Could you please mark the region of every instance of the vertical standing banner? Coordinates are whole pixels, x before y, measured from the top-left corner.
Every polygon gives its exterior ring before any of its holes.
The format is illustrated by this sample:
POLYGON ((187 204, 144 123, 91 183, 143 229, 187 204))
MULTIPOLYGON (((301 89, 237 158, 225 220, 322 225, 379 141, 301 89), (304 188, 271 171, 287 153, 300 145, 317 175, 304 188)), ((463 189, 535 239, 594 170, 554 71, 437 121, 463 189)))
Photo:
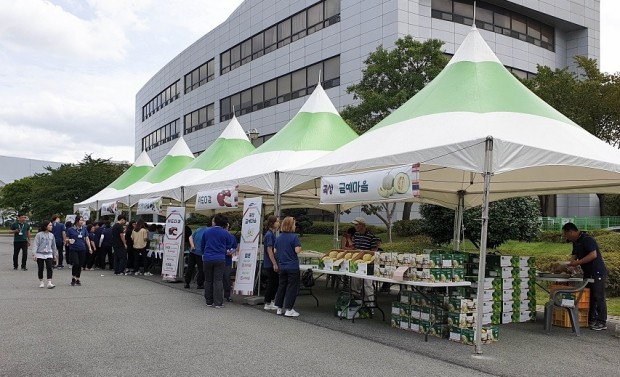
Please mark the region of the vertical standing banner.
POLYGON ((261 226, 262 196, 255 198, 245 198, 240 242, 239 247, 239 252, 234 289, 234 294, 245 295, 253 295, 258 250, 261 231, 261 226))
POLYGON ((181 247, 183 239, 185 212, 185 207, 168 207, 166 218, 164 240, 164 251, 162 265, 162 276, 176 277, 178 270, 179 259, 181 256, 181 247))

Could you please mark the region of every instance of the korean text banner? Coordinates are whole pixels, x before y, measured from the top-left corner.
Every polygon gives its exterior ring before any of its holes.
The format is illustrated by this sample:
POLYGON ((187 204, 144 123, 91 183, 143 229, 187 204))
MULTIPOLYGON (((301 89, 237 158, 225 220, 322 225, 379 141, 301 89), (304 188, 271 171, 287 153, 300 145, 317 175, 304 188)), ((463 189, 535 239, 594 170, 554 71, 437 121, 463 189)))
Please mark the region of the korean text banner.
POLYGON ((386 201, 404 200, 419 197, 419 164, 405 165, 390 168, 340 175, 321 177, 321 188, 320 203, 325 204, 334 204, 362 202, 367 203, 386 201))
POLYGON ((233 208, 238 208, 238 189, 236 188, 218 189, 197 192, 195 208, 197 210, 218 209, 233 208))
POLYGON ((147 214, 160 214, 162 206, 162 197, 157 197, 159 198, 154 198, 140 199, 138 202, 136 214, 138 215, 147 214))

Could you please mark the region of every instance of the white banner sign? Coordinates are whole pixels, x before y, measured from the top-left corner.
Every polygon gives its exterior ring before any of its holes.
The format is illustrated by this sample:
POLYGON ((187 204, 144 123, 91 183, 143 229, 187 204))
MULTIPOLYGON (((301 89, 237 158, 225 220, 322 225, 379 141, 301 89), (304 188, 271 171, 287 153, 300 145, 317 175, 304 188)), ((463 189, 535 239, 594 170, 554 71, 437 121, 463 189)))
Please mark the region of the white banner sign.
POLYGON ((90 209, 86 207, 81 207, 83 208, 79 208, 78 211, 79 215, 85 220, 83 221, 89 220, 90 216, 90 209))
POLYGON ((65 219, 65 222, 71 222, 73 224, 75 223, 76 215, 67 215, 65 219))
POLYGON ((162 275, 176 277, 178 270, 179 259, 182 251, 181 246, 183 239, 185 212, 185 208, 181 207, 168 207, 167 211, 164 238, 164 251, 162 265, 162 275))
POLYGON ((254 281, 255 277, 260 234, 261 234, 261 226, 262 196, 255 198, 245 198, 240 242, 238 260, 234 290, 234 294, 247 295, 254 295, 254 281))
POLYGON ((101 214, 102 216, 107 215, 115 215, 117 211, 118 207, 118 206, 117 202, 110 202, 108 203, 103 203, 101 207, 101 214))
POLYGON ((361 202, 370 203, 390 200, 390 201, 410 199, 415 197, 419 197, 419 164, 405 165, 391 168, 341 175, 321 177, 321 188, 320 202, 323 204, 336 204, 354 202, 361 202))
POLYGON ((138 215, 147 214, 160 214, 162 209, 162 197, 157 197, 159 198, 154 198, 140 199, 138 202, 136 214, 138 215))
POLYGON ((198 210, 231 208, 238 208, 238 191, 236 186, 235 188, 225 189, 219 189, 197 192, 196 199, 195 209, 198 210))

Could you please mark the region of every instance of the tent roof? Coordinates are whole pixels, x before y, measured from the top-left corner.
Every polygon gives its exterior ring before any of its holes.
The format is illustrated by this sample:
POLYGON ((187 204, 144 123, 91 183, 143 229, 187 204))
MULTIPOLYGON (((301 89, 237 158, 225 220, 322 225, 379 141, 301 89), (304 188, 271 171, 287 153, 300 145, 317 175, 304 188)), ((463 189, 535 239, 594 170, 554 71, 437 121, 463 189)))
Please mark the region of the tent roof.
POLYGON ((278 132, 278 133, 247 156, 240 159, 224 169, 198 182, 192 182, 186 189, 187 197, 191 197, 201 190, 227 187, 239 185, 240 192, 255 192, 265 194, 273 194, 275 183, 275 172, 296 167, 304 163, 319 158, 354 139, 358 136, 342 119, 321 86, 317 85, 314 91, 297 114, 278 132))
POLYGON ((472 29, 446 68, 426 87, 365 134, 324 157, 281 175, 283 192, 317 185, 310 177, 358 171, 404 164, 421 163, 420 186, 421 200, 452 207, 458 205, 458 191, 465 192, 465 206, 473 206, 481 204, 485 149, 485 141, 490 137, 493 141, 493 151, 491 199, 495 200, 509 197, 567 192, 620 192, 620 151, 595 137, 558 112, 531 92, 503 67, 476 29, 472 29))
MULTIPOLYGON (((180 201, 189 197, 182 198, 183 194, 181 187, 190 184, 191 182, 204 179, 215 172, 229 165, 235 161, 251 153, 255 148, 250 142, 238 121, 236 117, 233 117, 220 136, 204 151, 184 168, 165 180, 153 186, 147 188, 135 196, 136 199, 146 197, 164 196, 180 201)), ((132 194, 132 202, 134 197, 132 194)))

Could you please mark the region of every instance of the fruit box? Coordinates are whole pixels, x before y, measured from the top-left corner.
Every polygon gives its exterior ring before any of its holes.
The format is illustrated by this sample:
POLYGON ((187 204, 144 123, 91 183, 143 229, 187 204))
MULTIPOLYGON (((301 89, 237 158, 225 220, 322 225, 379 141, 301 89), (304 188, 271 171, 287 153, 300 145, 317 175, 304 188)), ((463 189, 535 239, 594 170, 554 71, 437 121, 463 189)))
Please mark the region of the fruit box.
POLYGON ((467 314, 463 313, 456 313, 450 312, 452 313, 448 313, 448 318, 447 322, 449 326, 453 327, 464 328, 471 328, 475 326, 475 322, 477 317, 477 313, 471 313, 467 314))
MULTIPOLYGON (((473 345, 475 342, 475 329, 459 329, 453 328, 450 335, 450 339, 453 340, 462 342, 464 344, 473 345), (460 339, 456 339, 458 335, 460 339)), ((498 340, 499 330, 498 326, 482 327, 481 343, 486 344, 491 343, 498 340)))
POLYGON ((466 253, 455 252, 451 254, 452 258, 452 267, 455 268, 464 268, 466 259, 466 253))
POLYGON ((513 257, 511 256, 493 255, 487 255, 486 260, 486 265, 489 267, 512 267, 514 266, 513 261, 513 257))
MULTIPOLYGON (((502 285, 502 278, 486 277, 483 282, 483 287, 485 290, 496 289, 500 289, 501 291, 502 285)), ((478 277, 476 276, 467 276, 463 279, 466 281, 470 281, 472 283, 471 286, 473 288, 477 288, 478 286, 478 277)))
POLYGON ((374 263, 362 263, 359 261, 355 261, 352 263, 355 263, 356 267, 356 271, 353 272, 360 275, 373 276, 374 274, 374 267, 375 267, 374 263))
POLYGON ((497 325, 501 324, 501 313, 485 313, 482 318, 482 325, 497 325))
POLYGON ((391 317, 391 327, 398 328, 400 328, 400 322, 401 324, 400 316, 398 315, 392 314, 391 317))
POLYGON ((476 312, 476 304, 475 300, 462 298, 449 298, 448 308, 450 312, 469 313, 476 312))
POLYGON ((452 280, 452 270, 450 269, 436 268, 432 268, 430 269, 431 277, 431 281, 434 282, 451 282, 452 280))
POLYGON ((513 277, 512 275, 513 267, 492 267, 487 269, 487 276, 492 277, 499 277, 503 279, 505 278, 509 278, 513 277))
POLYGON ((393 301, 395 302, 392 302, 391 310, 391 314, 394 315, 400 315, 400 311, 402 303, 397 301, 393 301))
POLYGON ((464 280, 465 270, 464 268, 453 268, 452 271, 452 281, 455 282, 460 282, 464 280))

